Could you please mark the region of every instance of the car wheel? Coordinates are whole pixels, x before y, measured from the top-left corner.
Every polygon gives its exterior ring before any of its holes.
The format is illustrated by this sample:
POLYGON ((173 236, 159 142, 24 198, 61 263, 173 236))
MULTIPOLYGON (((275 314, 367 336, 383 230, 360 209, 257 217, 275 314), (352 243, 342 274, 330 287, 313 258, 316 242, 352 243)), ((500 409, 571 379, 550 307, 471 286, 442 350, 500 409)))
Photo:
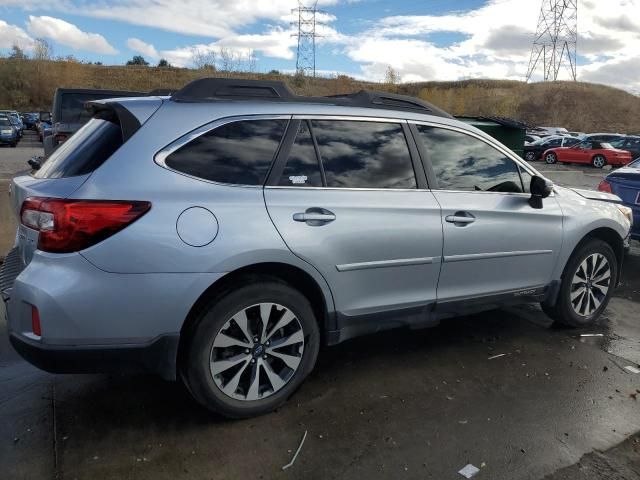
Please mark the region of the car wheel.
POLYGON ((545 162, 548 164, 555 164, 557 161, 557 156, 555 153, 551 152, 545 155, 545 162))
POLYGON ((589 241, 577 250, 570 259, 565 269, 556 305, 552 306, 543 305, 543 310, 557 323, 565 326, 574 327, 588 326, 596 321, 609 302, 614 287, 618 277, 618 265, 615 254, 610 245, 603 241, 595 239, 589 241))
POLYGON ((16 148, 17 146, 17 142, 15 142, 11 144, 11 146, 12 148, 16 148))
POLYGON ((530 162, 535 161, 536 157, 535 153, 531 151, 530 151, 525 154, 525 160, 529 161, 530 162))
POLYGON ((286 284, 268 280, 239 288, 217 300, 204 309, 189 336, 186 355, 181 374, 195 399, 210 410, 231 418, 242 418, 256 416, 270 412, 285 402, 311 371, 317 359, 320 340, 317 322, 312 308, 306 297, 286 284))
POLYGON ((603 168, 606 164, 606 158, 602 155, 597 155, 593 157, 592 162, 592 166, 595 168, 603 168))

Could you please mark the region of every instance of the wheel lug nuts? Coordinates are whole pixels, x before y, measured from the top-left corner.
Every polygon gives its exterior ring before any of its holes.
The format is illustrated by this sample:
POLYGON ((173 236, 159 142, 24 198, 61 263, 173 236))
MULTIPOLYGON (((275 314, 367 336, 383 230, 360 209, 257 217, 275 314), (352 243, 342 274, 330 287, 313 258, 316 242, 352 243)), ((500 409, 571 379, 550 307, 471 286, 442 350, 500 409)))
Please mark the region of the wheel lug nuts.
POLYGON ((255 364, 256 360, 255 359, 251 359, 251 364, 255 364))
POLYGON ((245 349, 245 353, 248 354, 250 353, 250 350, 249 349, 245 349))
POLYGON ((254 337, 253 341, 256 342, 258 342, 258 338, 256 337, 254 337))
POLYGON ((267 355, 265 353, 265 356, 264 354, 262 358, 266 360, 267 359, 267 355))
POLYGON ((268 341, 264 344, 267 346, 271 345, 270 344, 270 341, 268 341))

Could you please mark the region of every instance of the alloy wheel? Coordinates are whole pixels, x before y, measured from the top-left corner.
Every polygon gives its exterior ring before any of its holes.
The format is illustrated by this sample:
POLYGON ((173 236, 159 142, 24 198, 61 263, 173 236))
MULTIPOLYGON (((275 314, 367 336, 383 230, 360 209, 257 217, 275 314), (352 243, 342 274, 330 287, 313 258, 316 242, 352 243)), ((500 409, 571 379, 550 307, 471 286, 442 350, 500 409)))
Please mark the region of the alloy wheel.
POLYGON ((587 317, 593 314, 600 306, 605 299, 609 290, 611 282, 611 267, 606 257, 599 253, 594 253, 586 257, 580 265, 575 273, 571 284, 570 295, 570 302, 574 312, 583 317, 587 317))
POLYGON ((593 160, 593 166, 597 168, 603 168, 605 164, 605 162, 604 158, 600 156, 596 156, 593 160))
POLYGON ((552 153, 550 153, 546 155, 545 160, 547 164, 555 164, 556 162, 556 155, 552 153))
POLYGON ((535 159, 535 154, 532 152, 527 152, 525 156, 525 159, 528 161, 534 161, 535 159))
POLYGON ((305 345, 304 333, 300 322, 293 312, 280 304, 272 303, 260 303, 246 308, 233 315, 223 326, 214 339, 210 354, 210 372, 217 387, 226 395, 237 400, 251 401, 265 398, 277 392, 287 384, 297 371, 302 359, 305 345))

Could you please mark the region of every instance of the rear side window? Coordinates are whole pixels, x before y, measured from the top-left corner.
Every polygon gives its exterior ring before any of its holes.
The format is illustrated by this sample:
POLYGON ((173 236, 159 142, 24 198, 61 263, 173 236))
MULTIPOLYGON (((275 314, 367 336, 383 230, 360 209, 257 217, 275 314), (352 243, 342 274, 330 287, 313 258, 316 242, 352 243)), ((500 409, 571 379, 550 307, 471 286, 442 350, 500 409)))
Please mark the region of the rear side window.
POLYGON ((394 123, 352 121, 312 120, 311 124, 318 146, 326 178, 327 187, 350 188, 388 188, 411 189, 417 188, 416 179, 406 139, 401 125, 394 123))
POLYGON ((518 166, 515 162, 493 147, 479 139, 467 134, 446 129, 421 125, 416 125, 419 135, 418 141, 423 143, 429 160, 433 168, 440 189, 470 191, 484 191, 522 193, 524 190, 518 166))
POLYGON ((278 148, 287 124, 287 119, 269 119, 267 120, 252 120, 232 122, 218 127, 198 137, 167 156, 165 162, 168 167, 183 173, 207 180, 222 183, 246 185, 262 185, 265 179, 278 148))
POLYGON ((279 186, 301 186, 322 187, 322 178, 319 163, 315 151, 309 127, 307 121, 302 121, 299 126, 295 141, 289 154, 285 168, 279 182, 279 186))
POLYGON ((60 145, 42 165, 40 169, 35 171, 33 176, 37 178, 61 178, 82 175, 92 172, 108 159, 123 143, 121 128, 119 124, 113 121, 100 118, 93 118, 66 141, 60 145))

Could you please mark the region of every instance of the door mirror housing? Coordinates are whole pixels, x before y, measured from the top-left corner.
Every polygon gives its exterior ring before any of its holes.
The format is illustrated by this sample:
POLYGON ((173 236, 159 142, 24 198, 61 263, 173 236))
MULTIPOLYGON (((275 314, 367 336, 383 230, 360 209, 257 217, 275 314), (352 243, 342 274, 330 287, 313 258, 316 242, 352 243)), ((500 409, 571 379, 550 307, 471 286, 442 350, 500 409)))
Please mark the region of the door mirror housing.
POLYGON ((529 200, 530 207, 537 209, 541 209, 543 205, 542 199, 546 198, 552 193, 553 189, 553 182, 543 177, 535 175, 531 178, 530 187, 531 196, 529 200))

